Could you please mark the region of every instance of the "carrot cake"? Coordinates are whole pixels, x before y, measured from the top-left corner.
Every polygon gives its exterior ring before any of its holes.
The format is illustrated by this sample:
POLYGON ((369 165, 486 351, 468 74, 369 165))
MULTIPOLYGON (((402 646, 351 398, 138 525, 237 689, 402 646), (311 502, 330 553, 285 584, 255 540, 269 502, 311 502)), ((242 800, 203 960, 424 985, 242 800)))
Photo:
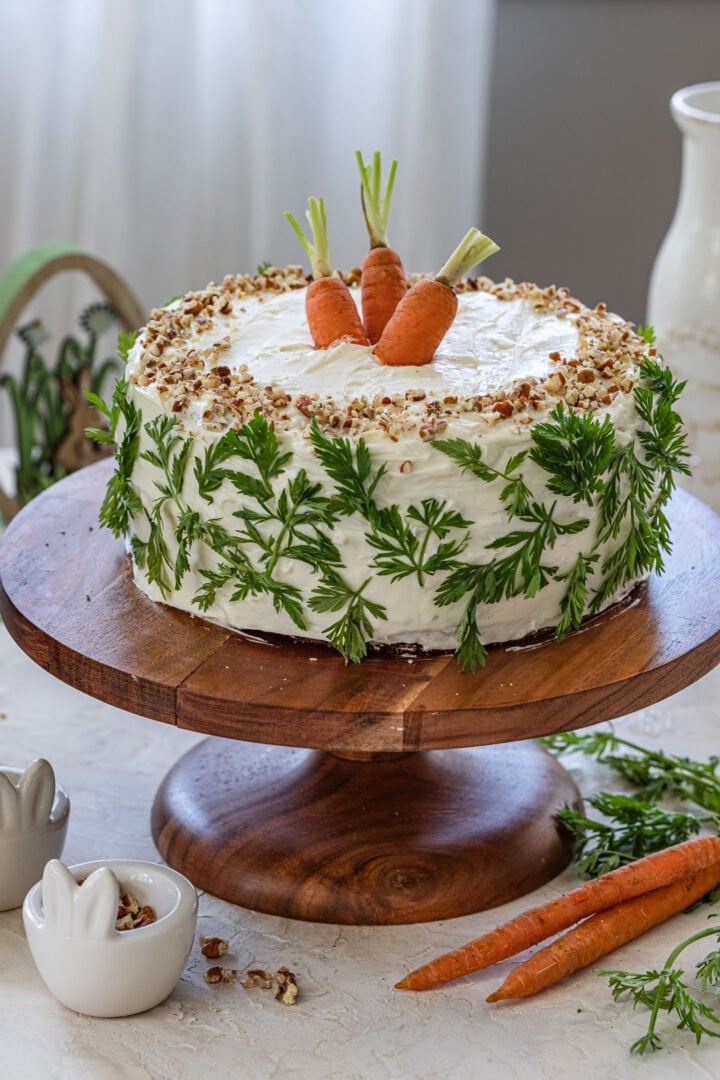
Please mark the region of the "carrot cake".
MULTIPOLYGON (((391 366, 381 363, 371 346, 344 340, 325 348, 313 347, 303 307, 309 280, 298 266, 227 278, 157 309, 134 340, 125 339, 126 371, 107 412, 116 446, 116 467, 102 511, 102 521, 127 539, 136 584, 148 597, 239 630, 262 631, 327 641, 349 661, 361 661, 371 645, 412 645, 428 650, 456 650, 463 669, 475 670, 484 663, 487 644, 514 641, 550 627, 561 637, 623 597, 652 571, 659 571, 670 543, 664 509, 678 471, 686 471, 681 423, 673 407, 680 389, 655 353, 651 333, 607 312, 603 304, 588 308, 563 288, 477 278, 459 282, 457 315, 430 364, 391 366)), ((341 275, 357 298, 360 271, 341 275)))

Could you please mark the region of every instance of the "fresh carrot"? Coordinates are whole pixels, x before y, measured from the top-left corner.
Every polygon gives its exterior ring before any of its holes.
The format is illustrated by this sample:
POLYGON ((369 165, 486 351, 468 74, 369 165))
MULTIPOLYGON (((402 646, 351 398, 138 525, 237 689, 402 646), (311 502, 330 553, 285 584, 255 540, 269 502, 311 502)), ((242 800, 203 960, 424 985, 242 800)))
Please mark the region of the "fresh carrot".
POLYGON ((324 200, 311 197, 308 201, 307 217, 312 233, 312 242, 306 237, 297 221, 290 212, 285 215, 298 237, 310 261, 314 280, 306 290, 305 305, 307 322, 316 348, 327 348, 343 340, 362 345, 369 344, 354 300, 348 288, 340 278, 334 276, 329 258, 327 235, 327 225, 324 200))
POLYGON ((361 278, 361 301, 364 327, 370 343, 377 343, 387 323, 407 291, 406 277, 399 254, 389 247, 387 233, 387 223, 397 164, 396 160, 392 160, 383 196, 381 192, 381 153, 376 151, 373 156, 372 164, 365 165, 361 152, 357 151, 356 156, 360 173, 362 206, 370 241, 370 249, 364 259, 361 278))
POLYGON ((375 353, 382 363, 393 366, 426 364, 431 361, 437 348, 455 319, 458 303, 454 286, 471 268, 499 250, 499 246, 475 228, 471 228, 434 279, 421 279, 406 293, 388 322, 376 346, 375 353))
POLYGON ((652 854, 587 882, 568 893, 527 911, 458 949, 443 955, 409 974, 396 985, 398 989, 426 990, 481 969, 521 952, 588 917, 630 899, 688 877, 713 865, 720 866, 720 838, 710 836, 696 838, 652 854))
POLYGON ((697 873, 618 904, 592 916, 547 946, 539 950, 510 973, 499 989, 487 998, 488 1002, 530 996, 555 984, 568 975, 587 966, 696 902, 720 883, 720 862, 716 862, 697 873))

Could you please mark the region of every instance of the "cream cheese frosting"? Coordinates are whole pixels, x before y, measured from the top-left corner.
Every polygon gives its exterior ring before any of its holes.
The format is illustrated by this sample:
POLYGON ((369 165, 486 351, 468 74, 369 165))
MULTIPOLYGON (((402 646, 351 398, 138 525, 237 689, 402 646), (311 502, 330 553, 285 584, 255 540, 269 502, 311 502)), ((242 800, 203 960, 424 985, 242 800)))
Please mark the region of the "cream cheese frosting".
MULTIPOLYGON (((223 354, 222 363, 235 371, 244 363, 256 380, 279 385, 293 395, 310 394, 320 390, 343 402, 361 396, 404 394, 410 385, 441 396, 453 394, 470 396, 492 393, 518 379, 547 377, 553 366, 548 355, 554 350, 573 357, 578 351, 578 328, 571 323, 559 321, 553 313, 535 313, 528 302, 518 298, 500 304, 491 294, 480 292, 461 294, 457 316, 431 364, 409 369, 384 366, 373 354, 372 347, 343 342, 323 351, 313 348, 305 318, 304 289, 267 297, 253 294, 234 306, 232 314, 218 318, 217 332, 230 337, 230 346, 223 354)), ((133 360, 137 364, 141 342, 133 360)), ((194 344, 202 344, 198 334, 194 344)))
MULTIPOLYGON (((185 573, 173 582, 183 512, 215 523, 229 535, 238 536, 245 511, 259 508, 227 475, 220 478, 210 497, 200 491, 199 475, 227 431, 241 431, 255 414, 265 419, 286 459, 269 507, 276 509, 282 488, 303 474, 328 499, 337 489, 320 457, 311 425, 326 438, 344 438, 353 453, 362 441, 375 471, 383 469, 373 496, 378 509, 394 508, 431 555, 446 540, 457 542, 463 564, 483 565, 505 553, 489 546, 512 530, 530 526, 510 519, 503 493, 510 475, 521 476, 535 503, 547 508, 561 525, 585 520, 582 530, 557 535, 542 562, 552 570, 534 596, 525 591, 476 607, 477 628, 483 643, 515 641, 560 622, 569 575, 582 553, 592 553, 587 597, 601 583, 603 563, 624 539, 624 527, 613 539, 603 539, 600 500, 586 502, 552 490, 551 478, 531 457, 534 430, 549 419, 559 403, 568 413, 611 422, 617 448, 636 441, 641 424, 633 393, 647 345, 627 323, 599 307, 589 310, 564 290, 480 279, 461 285, 457 318, 430 365, 386 368, 367 347, 342 342, 325 351, 313 349, 304 314, 305 278, 291 268, 262 278, 234 277, 157 311, 132 348, 127 364, 128 399, 141 414, 140 451, 131 479, 143 508, 131 521, 136 553, 153 543, 153 526, 164 537, 166 573, 158 577, 144 556, 134 561, 135 583, 152 599, 198 614, 198 592, 223 562, 224 551, 200 540, 190 545, 185 573), (163 475, 153 460, 148 424, 169 417, 179 441, 189 439, 179 499, 162 498, 163 475), (466 524, 449 529, 446 537, 424 532, 412 513, 433 497, 466 524), (497 477, 482 480, 438 447, 457 438, 468 442, 497 477)), ((368 517, 356 512, 336 515, 328 530, 344 583, 385 615, 370 618, 369 643, 414 644, 427 649, 455 649, 463 601, 438 605, 438 590, 450 569, 393 579, 382 574, 368 517)), ((223 582, 202 614, 236 630, 263 631, 326 640, 333 616, 311 604, 319 580, 318 567, 283 553, 272 565, 272 581, 302 597, 302 627, 268 590, 237 598, 237 580, 223 582)), ((262 547, 244 539, 238 549, 258 569, 270 565, 262 547)), ((600 610, 627 593, 645 573, 630 576, 601 603, 600 610)), ((233 468, 258 476, 254 463, 234 460, 233 468)), ((258 525, 264 537, 274 537, 275 521, 258 525)))

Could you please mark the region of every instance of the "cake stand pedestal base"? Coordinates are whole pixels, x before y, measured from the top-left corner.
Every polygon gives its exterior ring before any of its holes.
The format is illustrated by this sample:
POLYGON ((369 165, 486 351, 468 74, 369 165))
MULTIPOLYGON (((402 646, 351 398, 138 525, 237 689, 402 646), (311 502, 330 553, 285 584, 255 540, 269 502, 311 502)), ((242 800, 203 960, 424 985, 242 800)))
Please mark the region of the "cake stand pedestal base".
POLYGON ((152 813, 153 837, 164 859, 203 889, 248 908, 286 917, 343 924, 399 924, 450 918, 493 907, 529 892, 556 876, 569 862, 572 847, 553 817, 563 804, 581 805, 578 790, 568 773, 535 742, 397 755, 368 755, 365 761, 324 752, 210 738, 191 750, 171 770, 157 794, 152 813))

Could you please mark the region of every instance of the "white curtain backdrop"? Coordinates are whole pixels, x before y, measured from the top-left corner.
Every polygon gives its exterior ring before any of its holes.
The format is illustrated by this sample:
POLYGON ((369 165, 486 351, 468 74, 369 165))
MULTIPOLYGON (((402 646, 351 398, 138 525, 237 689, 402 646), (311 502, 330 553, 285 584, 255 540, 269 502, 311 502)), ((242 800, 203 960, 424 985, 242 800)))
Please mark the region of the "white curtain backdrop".
MULTIPOLYGON (((390 235, 409 269, 436 269, 471 224, 482 225, 483 163, 495 0, 0 0, 0 269, 35 243, 52 239, 74 242, 111 263, 129 282, 147 307, 230 272, 253 270, 259 262, 302 262, 302 251, 282 215, 289 208, 300 218, 309 194, 326 196, 331 258, 341 268, 359 264, 366 249, 354 150, 399 158, 390 235)), ((38 310, 53 327, 84 300, 82 285, 49 286, 38 310)), ((12 441, 6 414, 0 413, 0 443, 12 441)))

